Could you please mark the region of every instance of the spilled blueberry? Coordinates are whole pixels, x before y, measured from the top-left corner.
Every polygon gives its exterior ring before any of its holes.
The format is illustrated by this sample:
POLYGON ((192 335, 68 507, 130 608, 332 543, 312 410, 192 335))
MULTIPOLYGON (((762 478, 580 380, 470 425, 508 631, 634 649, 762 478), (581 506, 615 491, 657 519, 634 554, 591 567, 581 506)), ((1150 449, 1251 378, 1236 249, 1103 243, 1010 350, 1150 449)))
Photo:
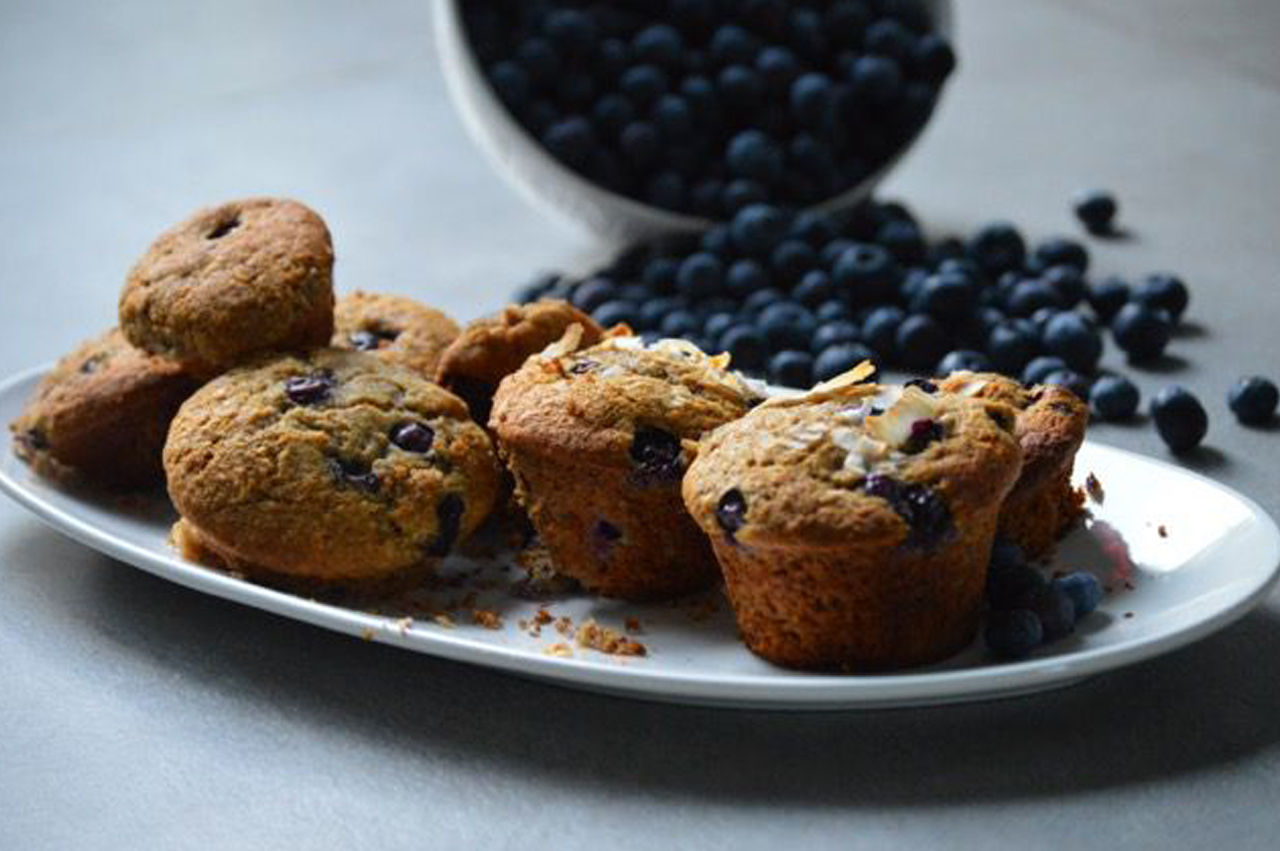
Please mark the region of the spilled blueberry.
POLYGON ((989 613, 984 633, 984 640, 991 654, 1004 660, 1014 660, 1026 657, 1041 643, 1044 637, 1043 626, 1035 613, 1026 609, 996 611, 989 613))
POLYGON ((1240 379, 1230 390, 1227 397, 1229 407, 1241 423, 1252 425, 1261 425, 1267 423, 1273 416, 1280 401, 1280 394, 1275 383, 1263 377, 1254 376, 1240 379))
POLYGON ((1103 589, 1097 578, 1091 573, 1083 571, 1076 571, 1053 579, 1052 584, 1063 592, 1073 603, 1074 616, 1077 621, 1097 608, 1103 596, 1103 589))
POLYGON ((1171 386, 1160 390, 1151 402, 1151 411, 1159 436, 1175 452, 1190 451, 1202 441, 1208 430, 1208 415, 1199 400, 1186 389, 1178 386, 1171 386))

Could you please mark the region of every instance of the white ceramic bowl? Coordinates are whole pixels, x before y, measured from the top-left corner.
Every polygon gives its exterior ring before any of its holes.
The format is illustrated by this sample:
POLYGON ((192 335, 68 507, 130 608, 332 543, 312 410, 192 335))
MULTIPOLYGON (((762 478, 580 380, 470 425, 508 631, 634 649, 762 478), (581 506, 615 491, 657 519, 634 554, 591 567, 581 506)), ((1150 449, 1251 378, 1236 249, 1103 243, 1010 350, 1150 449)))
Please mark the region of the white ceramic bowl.
MULTIPOLYGON (((665 210, 603 189, 557 161, 514 119, 491 89, 466 37, 459 0, 434 0, 434 33, 448 91, 469 132, 498 172, 541 210, 582 227, 613 244, 625 244, 661 233, 702 229, 711 224, 708 220, 665 210)), ((845 209, 866 198, 918 137, 918 132, 894 157, 854 187, 816 206, 825 210, 845 209)), ((953 29, 951 0, 920 0, 941 34, 951 36, 953 29)))

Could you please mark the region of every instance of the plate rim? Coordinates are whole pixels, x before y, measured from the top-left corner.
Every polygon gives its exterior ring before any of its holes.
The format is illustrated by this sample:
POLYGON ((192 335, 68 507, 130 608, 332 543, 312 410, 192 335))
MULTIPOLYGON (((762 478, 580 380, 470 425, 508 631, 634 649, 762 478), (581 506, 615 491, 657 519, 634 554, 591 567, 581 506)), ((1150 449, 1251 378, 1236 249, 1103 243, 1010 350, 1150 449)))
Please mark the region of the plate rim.
MULTIPOLYGON (((1065 685, 1179 649, 1235 622, 1261 603, 1280 580, 1280 529, 1267 512, 1250 497, 1207 476, 1160 459, 1094 441, 1087 441, 1090 451, 1129 456, 1191 478, 1241 503, 1258 526, 1274 564, 1240 597, 1190 624, 1154 635, 1141 634, 1117 643, 1048 657, 951 670, 866 675, 781 672, 770 675, 713 675, 660 671, 550 656, 520 648, 499 646, 436 629, 404 631, 392 627, 396 619, 310 599, 256 584, 184 560, 175 552, 159 555, 63 510, 0 467, 0 490, 56 531, 96 551, 184 587, 318 627, 457 662, 475 664, 543 682, 641 699, 727 708, 825 711, 929 705, 1011 697, 1065 685)), ((25 370, 0 381, 0 402, 40 377, 50 368, 46 365, 25 370)), ((11 440, 7 427, 0 451, 9 453, 11 440)))

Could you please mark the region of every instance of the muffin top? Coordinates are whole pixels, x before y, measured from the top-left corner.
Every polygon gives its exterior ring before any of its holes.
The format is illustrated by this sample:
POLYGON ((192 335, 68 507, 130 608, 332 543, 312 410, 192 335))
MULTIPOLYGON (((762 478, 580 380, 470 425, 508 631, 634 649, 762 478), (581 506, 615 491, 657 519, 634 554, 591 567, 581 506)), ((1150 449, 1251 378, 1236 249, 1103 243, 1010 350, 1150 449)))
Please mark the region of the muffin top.
POLYGON ((710 357, 692 344, 678 340, 662 340, 646 345, 641 338, 621 332, 594 346, 578 349, 582 329, 574 324, 563 338, 527 360, 521 369, 503 380, 496 395, 490 423, 502 442, 534 450, 571 451, 584 461, 615 464, 628 453, 642 456, 648 453, 647 443, 661 444, 668 454, 691 454, 702 433, 739 417, 764 398, 763 388, 728 370, 728 355, 710 357))
POLYGON ((444 351, 459 334, 459 326, 444 313, 407 297, 358 290, 337 300, 334 310, 334 333, 330 344, 335 348, 370 352, 387 361, 411 369, 432 381, 444 351))
POLYGON ((226 373, 203 387, 182 406, 170 429, 163 456, 170 496, 179 513, 218 549, 259 567, 320 579, 364 579, 444 555, 484 519, 495 498, 500 479, 488 436, 468 418, 464 402, 413 372, 365 353, 320 348, 305 354, 276 356, 226 373))
POLYGON ((684 482, 684 499, 692 514, 710 534, 725 534, 745 545, 796 546, 848 546, 851 541, 932 549, 947 542, 955 533, 955 521, 971 509, 1000 502, 1018 477, 1021 455, 1014 433, 1016 413, 1005 404, 939 392, 925 381, 902 386, 861 383, 873 371, 868 363, 801 396, 771 399, 743 418, 715 430, 703 440, 684 482))
POLYGON ((1017 489, 1033 488, 1062 471, 1063 467, 1070 464, 1083 441, 1089 417, 1087 404, 1069 390, 1058 385, 1036 385, 1029 387, 1000 374, 959 371, 936 383, 945 392, 1008 404, 1018 412, 1015 432, 1024 454, 1023 469, 1017 485, 1017 489))

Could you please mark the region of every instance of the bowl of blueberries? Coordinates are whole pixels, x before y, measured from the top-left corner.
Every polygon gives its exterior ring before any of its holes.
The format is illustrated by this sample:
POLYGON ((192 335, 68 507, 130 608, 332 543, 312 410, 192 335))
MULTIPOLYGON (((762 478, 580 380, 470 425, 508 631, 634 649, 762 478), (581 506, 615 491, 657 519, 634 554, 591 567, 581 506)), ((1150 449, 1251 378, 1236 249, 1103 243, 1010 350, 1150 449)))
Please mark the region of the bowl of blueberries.
POLYGON ((753 204, 766 203, 790 209, 840 210, 860 203, 907 150, 928 119, 957 60, 950 44, 952 5, 944 0, 624 0, 590 4, 577 0, 440 0, 435 7, 435 31, 447 88, 471 135, 499 172, 541 208, 580 225, 613 244, 624 244, 666 233, 701 231, 753 204))

